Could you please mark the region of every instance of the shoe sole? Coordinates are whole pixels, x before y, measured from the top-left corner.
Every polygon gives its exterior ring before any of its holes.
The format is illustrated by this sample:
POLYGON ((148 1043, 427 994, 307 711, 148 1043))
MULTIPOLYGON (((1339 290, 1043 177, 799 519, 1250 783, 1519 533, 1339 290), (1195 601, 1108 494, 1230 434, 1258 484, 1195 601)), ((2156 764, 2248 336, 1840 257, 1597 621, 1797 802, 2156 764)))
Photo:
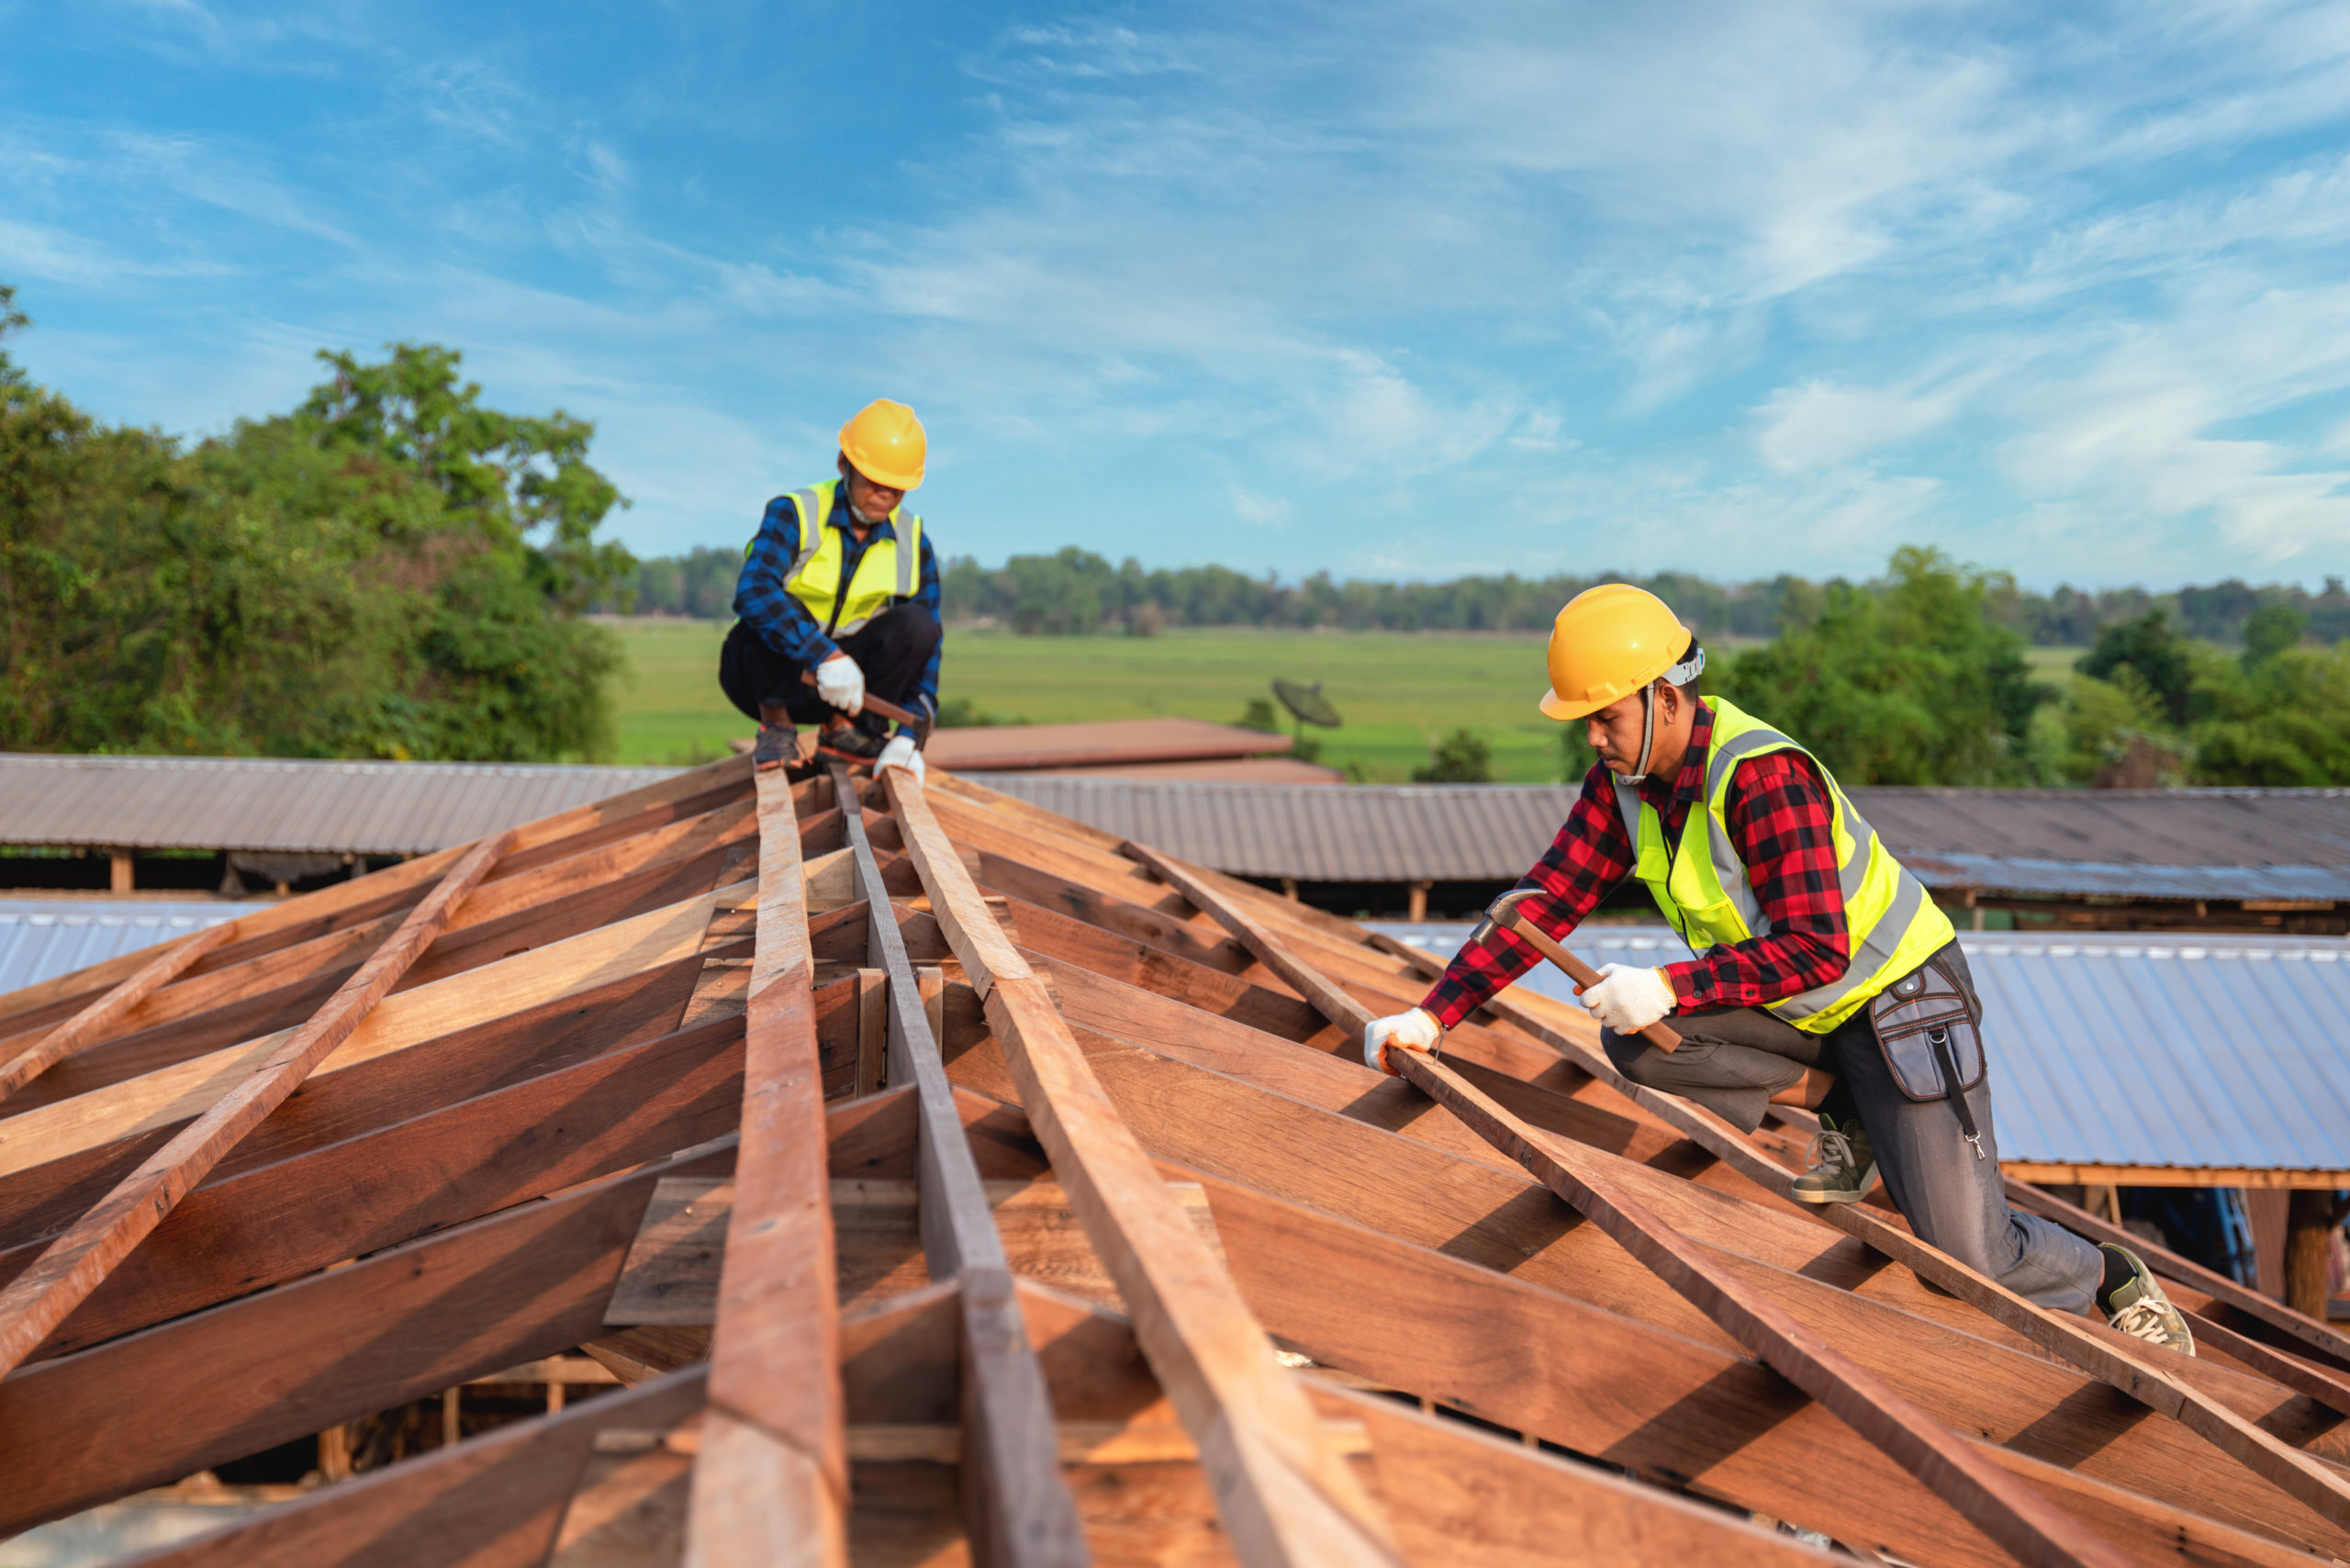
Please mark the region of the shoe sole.
POLYGON ((1876 1167, 1873 1164, 1868 1170, 1859 1189, 1854 1192, 1818 1192, 1792 1191, 1789 1195, 1796 1201, 1820 1206, 1854 1204, 1864 1201, 1879 1181, 1876 1167))

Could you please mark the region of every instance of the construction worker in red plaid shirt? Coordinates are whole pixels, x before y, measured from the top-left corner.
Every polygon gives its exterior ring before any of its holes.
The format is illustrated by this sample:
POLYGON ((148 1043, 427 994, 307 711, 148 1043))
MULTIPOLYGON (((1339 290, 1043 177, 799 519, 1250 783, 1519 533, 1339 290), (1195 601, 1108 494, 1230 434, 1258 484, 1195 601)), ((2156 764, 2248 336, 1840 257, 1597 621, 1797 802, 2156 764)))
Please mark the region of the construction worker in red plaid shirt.
MULTIPOLYGON (((1772 1103, 1816 1110, 1819 1127, 1794 1195, 1813 1204, 1860 1202, 1878 1182, 1920 1237, 2044 1307, 2100 1313, 2123 1331, 2192 1355, 2188 1324, 2140 1259, 2121 1246, 2097 1247, 2042 1217, 2011 1210, 2004 1196, 1980 1039, 1981 1008, 1952 924, 1853 808, 1825 767, 1796 742, 1723 700, 1698 696, 1704 652, 1661 599, 1617 583, 1585 591, 1559 612, 1550 642, 1546 716, 1583 723, 1598 758, 1556 841, 1522 880, 1518 916, 1561 940, 1627 878, 1638 877, 1692 951, 1689 960, 1654 969, 1610 963, 1583 993, 1610 1059, 1633 1081, 1693 1100, 1751 1132, 1772 1103), (1668 1052, 1639 1033, 1669 1015, 1682 1043, 1668 1052)), ((1384 1070, 1388 1044, 1436 1051, 1444 1034, 1540 960, 1532 946, 1488 920, 1461 948, 1420 1006, 1365 1028, 1365 1063, 1384 1070)))

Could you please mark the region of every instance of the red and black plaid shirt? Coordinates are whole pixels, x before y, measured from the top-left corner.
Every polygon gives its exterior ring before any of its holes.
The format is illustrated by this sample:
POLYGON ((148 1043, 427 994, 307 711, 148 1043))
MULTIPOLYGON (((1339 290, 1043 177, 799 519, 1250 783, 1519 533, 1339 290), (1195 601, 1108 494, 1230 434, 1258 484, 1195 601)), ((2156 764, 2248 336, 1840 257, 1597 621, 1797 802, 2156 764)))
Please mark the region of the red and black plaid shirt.
MULTIPOLYGON (((1777 752, 1746 759, 1736 769, 1724 802, 1730 837, 1769 923, 1768 933, 1662 969, 1683 1013, 1753 1006, 1813 989, 1841 977, 1850 965, 1850 944, 1837 871, 1830 801, 1818 773, 1799 753, 1777 752)), ((1517 886, 1538 890, 1517 907, 1529 923, 1561 941, 1636 868, 1636 853, 1617 805, 1612 774, 1597 763, 1584 779, 1583 790, 1550 847, 1517 886)), ((1449 1029, 1542 959, 1516 935, 1498 930, 1460 948, 1422 1004, 1449 1029)), ((1670 788, 1652 777, 1637 788, 1642 799, 1660 812, 1666 844, 1676 843, 1690 809, 1700 809, 1714 716, 1709 705, 1698 703, 1684 767, 1670 788)))

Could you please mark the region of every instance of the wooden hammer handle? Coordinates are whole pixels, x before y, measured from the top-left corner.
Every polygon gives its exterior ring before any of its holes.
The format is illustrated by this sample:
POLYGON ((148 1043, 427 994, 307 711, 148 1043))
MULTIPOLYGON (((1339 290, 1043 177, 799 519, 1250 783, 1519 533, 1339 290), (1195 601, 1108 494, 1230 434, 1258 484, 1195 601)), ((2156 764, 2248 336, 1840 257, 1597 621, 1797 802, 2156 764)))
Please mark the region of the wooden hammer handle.
MULTIPOLYGON (((864 699, 863 707, 884 718, 918 731, 921 727, 921 721, 908 710, 869 693, 864 699)), ((818 684, 814 670, 803 670, 803 685, 815 689, 818 684)))
MULTIPOLYGON (((1492 916, 1497 928, 1507 930, 1526 941, 1583 988, 1598 983, 1602 978, 1597 971, 1521 916, 1514 903, 1504 902, 1492 916)), ((1673 1052, 1682 1042, 1679 1034, 1661 1020, 1638 1032, 1662 1051, 1673 1052)))

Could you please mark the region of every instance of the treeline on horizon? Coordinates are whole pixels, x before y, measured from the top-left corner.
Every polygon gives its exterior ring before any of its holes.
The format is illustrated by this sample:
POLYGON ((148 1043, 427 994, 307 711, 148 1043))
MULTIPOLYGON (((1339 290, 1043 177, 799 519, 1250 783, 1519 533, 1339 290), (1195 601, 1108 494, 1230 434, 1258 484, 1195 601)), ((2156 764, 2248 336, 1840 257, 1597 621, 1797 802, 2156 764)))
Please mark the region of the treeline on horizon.
MULTIPOLYGON (((1070 546, 1052 554, 1013 556, 998 568, 967 556, 950 558, 942 566, 944 609, 950 622, 1000 625, 1027 635, 1151 634, 1173 627, 1331 628, 1354 631, 1544 632, 1564 601, 1596 583, 1631 581, 1663 598, 1701 637, 1767 640, 1816 622, 1843 579, 1813 580, 1790 575, 1730 584, 1687 574, 1465 577, 1439 582, 1337 581, 1324 572, 1292 583, 1214 566, 1147 569, 1133 557, 1116 567, 1098 554, 1070 546)), ((2090 647, 2108 629, 2157 615, 2185 638, 2241 646, 2253 614, 2266 606, 2291 610, 2314 640, 2331 644, 2350 635, 2350 589, 2332 576, 2319 593, 2291 583, 2255 587, 2237 578, 2160 592, 2135 587, 2089 591, 2063 587, 2046 593, 2021 588, 2002 574, 1985 578, 1984 611, 1988 619, 2036 645, 2090 647)), ((738 552, 709 548, 643 560, 598 610, 728 620, 742 557, 738 552)))

